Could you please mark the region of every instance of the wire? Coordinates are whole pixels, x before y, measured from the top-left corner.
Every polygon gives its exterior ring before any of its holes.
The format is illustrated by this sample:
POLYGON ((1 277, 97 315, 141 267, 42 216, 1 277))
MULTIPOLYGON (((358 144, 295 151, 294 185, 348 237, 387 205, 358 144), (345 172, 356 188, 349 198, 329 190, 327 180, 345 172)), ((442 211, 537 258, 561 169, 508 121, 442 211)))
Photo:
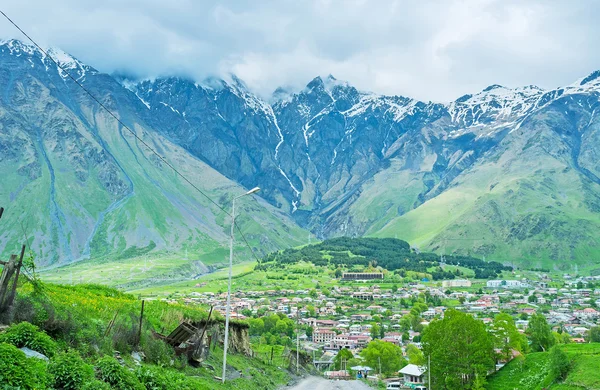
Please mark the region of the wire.
MULTIPOLYGON (((62 66, 47 53, 43 48, 9 17, 0 9, 0 13, 47 57, 87 94, 102 108, 122 126, 127 130, 151 152, 170 168, 180 177, 193 188, 201 194, 219 209, 227 215, 231 217, 230 213, 203 191, 194 184, 148 144, 122 121, 96 97, 88 90, 62 66)), ((249 244, 245 236, 237 223, 234 222, 235 226, 242 237, 246 245, 250 250, 257 262, 260 262, 253 249, 249 244)))

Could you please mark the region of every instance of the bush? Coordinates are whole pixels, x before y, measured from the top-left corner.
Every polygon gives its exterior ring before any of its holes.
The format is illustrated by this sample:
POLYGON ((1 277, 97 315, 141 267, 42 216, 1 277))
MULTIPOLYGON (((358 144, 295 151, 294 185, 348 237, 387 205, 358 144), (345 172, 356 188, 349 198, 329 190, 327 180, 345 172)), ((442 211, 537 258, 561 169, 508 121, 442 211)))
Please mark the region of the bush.
POLYGON ((97 371, 97 378, 109 384, 113 388, 119 390, 143 390, 144 386, 139 382, 135 375, 122 366, 120 364, 117 360, 111 357, 104 357, 99 359, 96 365, 97 371))
POLYGON ((111 390, 111 389, 110 385, 105 382, 95 379, 93 379, 83 384, 80 390, 111 390))
POLYGON ((175 354, 173 348, 169 345, 163 341, 155 339, 148 334, 144 334, 142 340, 141 347, 145 355, 145 360, 146 362, 164 366, 169 365, 174 358, 175 354))
POLYGON ((56 343, 48 335, 43 332, 36 326, 27 322, 21 322, 21 323, 10 326, 4 333, 0 334, 0 342, 4 342, 16 346, 17 348, 26 347, 50 357, 53 356, 56 350, 56 343))
POLYGON ((43 389, 47 388, 50 381, 45 362, 35 358, 28 359, 25 354, 14 346, 4 343, 0 343, 0 385, 4 388, 8 388, 12 387, 20 389, 43 389))
POLYGON ((188 390, 196 389, 198 386, 194 386, 193 379, 187 377, 183 374, 175 371, 160 367, 152 366, 142 366, 137 369, 135 373, 140 382, 144 385, 147 390, 161 389, 164 390, 188 390))
POLYGON ((567 355, 559 346, 555 345, 549 350, 551 372, 559 379, 563 380, 566 376, 570 368, 570 363, 569 359, 567 355))
POLYGON ((49 366, 49 371, 52 373, 54 381, 54 388, 59 389, 72 390, 79 389, 94 377, 93 367, 85 363, 78 353, 74 351, 59 354, 53 358, 49 366))
POLYGON ((132 346, 136 343, 138 331, 136 323, 138 319, 135 313, 129 313, 129 320, 125 319, 116 322, 112 330, 112 348, 123 353, 132 351, 132 346))
POLYGON ((45 298, 36 296, 18 294, 15 299, 13 309, 10 318, 10 322, 20 323, 26 321, 40 326, 48 320, 50 314, 46 311, 49 304, 45 298))

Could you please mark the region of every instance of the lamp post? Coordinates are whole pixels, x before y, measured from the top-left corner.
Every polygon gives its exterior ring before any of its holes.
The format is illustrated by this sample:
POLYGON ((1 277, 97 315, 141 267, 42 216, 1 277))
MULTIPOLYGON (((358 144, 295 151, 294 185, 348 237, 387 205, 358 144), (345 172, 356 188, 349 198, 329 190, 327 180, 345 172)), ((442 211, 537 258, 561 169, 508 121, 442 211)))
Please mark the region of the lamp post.
POLYGON ((261 190, 259 187, 256 187, 243 194, 233 198, 232 205, 231 219, 230 242, 229 274, 228 277, 228 287, 226 309, 226 322, 225 326, 224 349, 223 360, 222 379, 222 383, 225 383, 226 371, 227 352, 228 346, 229 326, 231 306, 230 304, 231 300, 232 269, 233 255, 234 230, 235 224, 235 201, 240 198, 244 196, 253 194, 261 190))

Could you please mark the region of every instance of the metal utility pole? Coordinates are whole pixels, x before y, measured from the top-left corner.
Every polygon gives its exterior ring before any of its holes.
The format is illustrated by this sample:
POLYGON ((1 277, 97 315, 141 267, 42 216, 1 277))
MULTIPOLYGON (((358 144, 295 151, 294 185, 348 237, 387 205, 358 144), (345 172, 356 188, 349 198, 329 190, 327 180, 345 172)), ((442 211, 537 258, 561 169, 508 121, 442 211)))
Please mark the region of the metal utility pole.
POLYGON ((296 307, 296 313, 297 325, 296 329, 297 337, 297 342, 296 361, 296 372, 298 375, 299 371, 299 315, 298 304, 296 307))
POLYGON ((428 355, 428 390, 431 390, 431 374, 430 357, 432 356, 428 355))
POLYGON ((234 232, 235 224, 235 201, 243 196, 250 195, 259 191, 260 191, 260 187, 256 187, 251 190, 243 194, 233 198, 232 203, 231 221, 230 240, 229 272, 228 277, 228 288, 226 308, 226 319, 224 341, 224 348, 222 374, 222 383, 225 383, 226 371, 226 367, 228 343, 230 314, 231 296, 232 273, 233 253, 234 232))

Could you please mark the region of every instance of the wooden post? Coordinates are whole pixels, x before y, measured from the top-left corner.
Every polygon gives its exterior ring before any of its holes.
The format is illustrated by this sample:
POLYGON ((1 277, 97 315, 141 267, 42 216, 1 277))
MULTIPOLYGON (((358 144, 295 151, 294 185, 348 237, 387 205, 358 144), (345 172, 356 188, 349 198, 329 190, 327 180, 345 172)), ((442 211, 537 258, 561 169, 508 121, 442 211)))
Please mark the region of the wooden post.
POLYGON ((213 310, 213 307, 211 306, 206 322, 204 326, 201 334, 197 340, 194 336, 191 343, 195 346, 189 355, 188 353, 188 359, 194 359, 201 360, 203 354, 205 350, 210 351, 210 338, 209 336, 207 345, 203 344, 203 340, 207 329, 209 325, 213 310))
POLYGON ((274 347, 275 346, 272 346, 270 361, 272 365, 273 363, 274 347))
POLYGON ((0 313, 4 312, 8 307, 7 302, 8 304, 9 288, 10 280, 14 274, 17 264, 17 255, 11 255, 9 262, 5 264, 0 276, 0 313))
POLYGON ((2 216, 3 215, 4 209, 3 207, 0 207, 0 220, 2 216))
POLYGON ((114 315, 114 316, 110 322, 109 323, 105 331, 104 336, 106 337, 110 332, 114 324, 118 314, 118 310, 117 310, 114 315))
POLYGON ((137 341, 137 345, 138 347, 141 340, 142 324, 144 309, 145 300, 142 300, 141 312, 140 316, 138 334, 137 341))
POLYGON ((8 307, 12 306, 14 299, 16 295, 16 290, 20 273, 21 268, 22 266, 26 245, 22 245, 22 247, 18 264, 17 263, 16 275, 14 279, 12 289, 8 298, 6 307, 7 306, 8 307))

